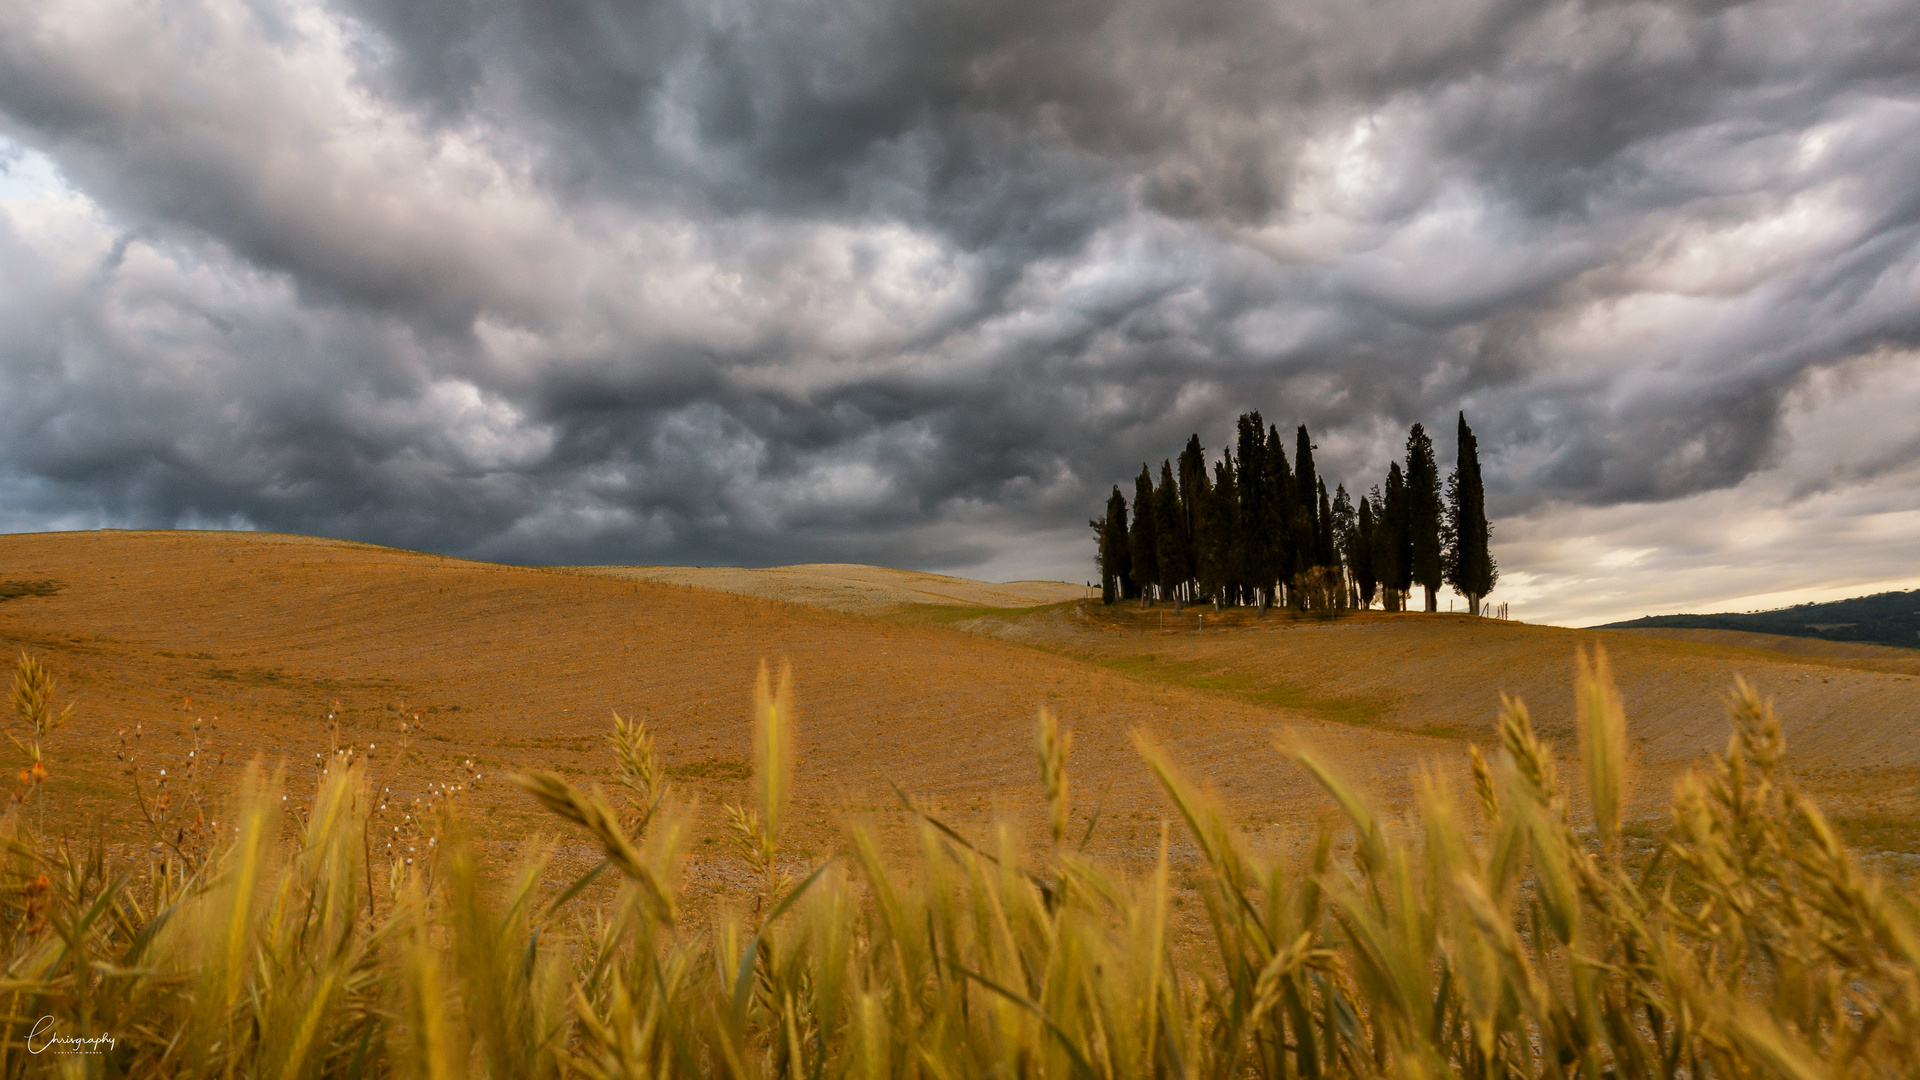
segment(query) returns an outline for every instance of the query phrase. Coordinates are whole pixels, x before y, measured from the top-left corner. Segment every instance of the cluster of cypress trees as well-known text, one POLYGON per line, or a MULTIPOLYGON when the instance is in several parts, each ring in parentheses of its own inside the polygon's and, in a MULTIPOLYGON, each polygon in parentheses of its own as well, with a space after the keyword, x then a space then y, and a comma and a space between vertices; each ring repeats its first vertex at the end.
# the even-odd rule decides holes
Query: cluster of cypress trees
POLYGON ((1457 464, 1443 489, 1432 441, 1421 424, 1411 426, 1404 463, 1391 463, 1386 479, 1355 502, 1342 483, 1331 494, 1315 467, 1309 429, 1299 425, 1291 464, 1278 431, 1253 410, 1238 417, 1236 442, 1210 465, 1196 433, 1175 462, 1163 459, 1157 482, 1144 462, 1130 507, 1119 486, 1113 487, 1103 519, 1094 519, 1104 601, 1165 599, 1177 604, 1210 600, 1218 606, 1281 604, 1303 610, 1329 611, 1380 604, 1387 611, 1402 611, 1415 584, 1425 592, 1425 611, 1437 611, 1437 593, 1444 582, 1460 592, 1476 614, 1497 581, 1475 437, 1460 414, 1457 464))

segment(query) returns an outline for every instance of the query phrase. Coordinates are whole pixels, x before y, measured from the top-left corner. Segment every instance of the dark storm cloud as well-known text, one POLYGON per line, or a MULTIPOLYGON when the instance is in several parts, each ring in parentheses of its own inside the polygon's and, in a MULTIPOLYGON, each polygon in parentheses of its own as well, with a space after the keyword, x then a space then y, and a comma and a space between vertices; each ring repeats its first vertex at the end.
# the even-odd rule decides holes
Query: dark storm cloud
POLYGON ((0 217, 0 361, 14 391, 0 410, 0 484, 9 525, 243 523, 528 561, 863 561, 1078 574, 1083 523, 1104 490, 1197 432, 1216 446, 1242 407, 1315 427, 1323 466, 1365 488, 1416 419, 1447 433, 1455 408, 1474 416, 1503 514, 1700 498, 1788 466, 1792 404, 1810 379, 1874 355, 1911 356, 1920 327, 1920 5, 1911 0, 1735 3, 949 2, 215 0, 153 7, 0 0, 0 119, 62 179, 0 217))

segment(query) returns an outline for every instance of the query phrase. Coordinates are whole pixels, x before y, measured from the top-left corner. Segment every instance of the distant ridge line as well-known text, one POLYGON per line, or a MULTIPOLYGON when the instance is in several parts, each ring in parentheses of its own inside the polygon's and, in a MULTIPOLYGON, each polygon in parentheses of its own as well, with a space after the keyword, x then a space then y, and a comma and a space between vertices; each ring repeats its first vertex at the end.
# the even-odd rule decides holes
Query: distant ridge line
POLYGON ((1736 631, 1920 649, 1920 590, 1888 592, 1824 603, 1812 603, 1762 612, 1660 615, 1604 624, 1594 629, 1692 629, 1736 631))

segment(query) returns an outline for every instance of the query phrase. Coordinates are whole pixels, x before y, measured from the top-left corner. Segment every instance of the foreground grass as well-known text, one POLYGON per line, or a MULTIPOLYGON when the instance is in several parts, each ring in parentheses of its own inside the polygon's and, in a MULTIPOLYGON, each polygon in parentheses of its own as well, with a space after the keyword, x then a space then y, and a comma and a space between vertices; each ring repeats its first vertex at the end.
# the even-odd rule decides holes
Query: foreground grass
MULTIPOLYGON (((1025 851, 1009 826, 979 844, 924 816, 914 857, 884 851, 872 830, 849 826, 842 855, 798 865, 782 845, 792 758, 788 695, 761 674, 749 805, 727 808, 735 845, 756 876, 750 910, 691 926, 674 887, 689 821, 639 724, 616 725, 614 796, 546 772, 521 776, 521 786, 604 851, 602 868, 576 882, 551 882, 540 852, 507 874, 486 872, 454 809, 443 809, 390 858, 372 831, 382 804, 350 757, 335 758, 305 814, 285 811, 281 780, 252 771, 224 823, 190 819, 139 866, 35 833, 32 799, 5 818, 0 923, 5 1073, 112 1076, 731 1077, 1883 1077, 1920 1075, 1920 936, 1913 908, 1860 868, 1824 817, 1788 778, 1778 722, 1749 688, 1735 691, 1729 749, 1678 783, 1668 825, 1622 822, 1629 778, 1624 718, 1601 657, 1577 685, 1585 807, 1577 817, 1522 704, 1507 706, 1492 761, 1472 749, 1475 789, 1463 799, 1429 778, 1413 820, 1386 822, 1305 746, 1280 747, 1333 794, 1346 819, 1286 860, 1256 858, 1217 807, 1145 736, 1135 744, 1178 816, 1180 843, 1198 850, 1207 948, 1173 948, 1169 826, 1152 869, 1134 875, 1086 857, 1069 824, 1071 736, 1042 713, 1036 741, 1051 844, 1025 851), (610 906, 585 906, 595 877, 619 882, 610 906)), ((23 675, 15 706, 39 738, 58 724, 44 677, 23 675)))

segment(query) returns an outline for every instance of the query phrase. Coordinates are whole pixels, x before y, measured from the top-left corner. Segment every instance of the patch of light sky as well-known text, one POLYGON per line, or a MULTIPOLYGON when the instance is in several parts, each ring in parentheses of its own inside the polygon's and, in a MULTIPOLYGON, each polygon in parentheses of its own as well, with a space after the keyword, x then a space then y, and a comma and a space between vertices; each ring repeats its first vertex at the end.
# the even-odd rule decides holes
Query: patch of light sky
POLYGON ((14 205, 51 199, 72 197, 77 194, 67 183, 51 159, 44 154, 0 135, 0 204, 12 209, 14 205))

